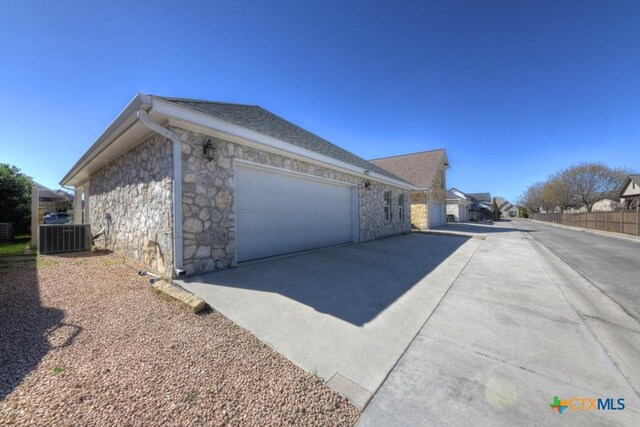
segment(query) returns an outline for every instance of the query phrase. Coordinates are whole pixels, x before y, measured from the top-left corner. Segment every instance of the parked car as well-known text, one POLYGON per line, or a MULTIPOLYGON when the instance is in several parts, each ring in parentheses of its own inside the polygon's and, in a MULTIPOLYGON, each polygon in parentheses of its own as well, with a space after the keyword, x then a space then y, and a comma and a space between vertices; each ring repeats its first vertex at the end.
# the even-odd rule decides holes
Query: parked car
POLYGON ((46 215, 44 218, 44 223, 47 224, 65 224, 69 222, 69 215, 66 213, 54 213, 52 214, 46 215))

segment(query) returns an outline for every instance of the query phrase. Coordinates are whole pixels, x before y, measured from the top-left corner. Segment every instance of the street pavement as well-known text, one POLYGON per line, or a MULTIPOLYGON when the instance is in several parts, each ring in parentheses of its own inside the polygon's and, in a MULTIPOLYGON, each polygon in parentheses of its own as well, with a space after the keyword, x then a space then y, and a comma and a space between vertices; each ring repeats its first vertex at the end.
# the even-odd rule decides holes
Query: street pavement
MULTIPOLYGON (((532 236, 542 235, 541 227, 528 221, 505 221, 493 225, 465 226, 486 237, 366 408, 358 422, 359 426, 420 425, 640 425, 639 371, 640 325, 625 309, 532 236), (625 409, 591 410, 591 402, 613 398, 616 409, 619 398, 624 400, 625 409), (568 407, 562 414, 551 406, 556 398, 568 407)), ((588 240, 575 245, 590 245, 600 250, 600 259, 626 257, 626 252, 635 248, 615 243, 588 240)), ((611 262, 624 270, 624 261, 616 260, 611 262)), ((610 293, 616 295, 630 292, 611 289, 610 293)))
POLYGON ((565 261, 608 296, 621 306, 632 316, 640 321, 640 239, 636 242, 628 241, 602 235, 554 226, 532 221, 515 221, 530 231, 530 235, 565 261))

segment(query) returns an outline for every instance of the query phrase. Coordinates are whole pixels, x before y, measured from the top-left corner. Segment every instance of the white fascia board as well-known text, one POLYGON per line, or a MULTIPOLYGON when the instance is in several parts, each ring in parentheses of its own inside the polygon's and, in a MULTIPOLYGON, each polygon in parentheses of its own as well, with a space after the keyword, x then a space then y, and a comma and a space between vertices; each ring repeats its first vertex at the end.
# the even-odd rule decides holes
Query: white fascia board
POLYGON ((277 167, 254 162, 242 159, 235 158, 233 161, 235 166, 246 167, 261 170, 268 171, 282 175, 300 177, 309 180, 345 187, 357 187, 357 184, 333 179, 327 178, 324 177, 277 167))
POLYGON ((67 185, 70 180, 84 167, 94 158, 108 146, 120 135, 125 131, 137 120, 136 115, 137 110, 141 108, 147 109, 151 107, 151 97, 144 94, 138 93, 128 104, 92 145, 76 163, 60 182, 62 186, 67 185))
POLYGON ((230 123, 193 110, 175 105, 157 98, 153 98, 152 111, 167 118, 192 124, 228 135, 240 138, 241 144, 268 151, 277 151, 300 159, 336 169, 355 175, 409 190, 416 190, 417 187, 372 171, 366 176, 363 168, 318 153, 246 128, 241 126, 230 123))

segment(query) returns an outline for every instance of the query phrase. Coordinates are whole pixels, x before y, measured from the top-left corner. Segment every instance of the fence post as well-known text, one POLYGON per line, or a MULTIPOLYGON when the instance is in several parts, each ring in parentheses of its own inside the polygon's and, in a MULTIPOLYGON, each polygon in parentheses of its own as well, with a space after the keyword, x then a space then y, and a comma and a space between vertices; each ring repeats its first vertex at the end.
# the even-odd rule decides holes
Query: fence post
POLYGON ((637 201, 636 204, 636 236, 640 235, 639 234, 639 213, 640 201, 637 201))
POLYGON ((624 217, 624 211, 623 209, 620 213, 620 233, 624 233, 623 223, 624 217))
POLYGON ((34 248, 38 247, 39 243, 39 187, 33 186, 31 192, 31 247, 34 248))
POLYGON ((608 224, 608 211, 605 211, 605 230, 608 231, 609 231, 608 224))

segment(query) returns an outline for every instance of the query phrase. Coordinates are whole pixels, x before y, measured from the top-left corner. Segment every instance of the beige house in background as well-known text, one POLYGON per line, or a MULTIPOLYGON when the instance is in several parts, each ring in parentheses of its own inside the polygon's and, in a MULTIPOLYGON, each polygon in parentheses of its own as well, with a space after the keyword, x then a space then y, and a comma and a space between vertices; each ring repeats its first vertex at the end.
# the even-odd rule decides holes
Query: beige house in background
POLYGON ((622 206, 627 209, 638 209, 640 205, 640 175, 629 175, 625 180, 621 188, 619 195, 621 202, 622 206))
POLYGON ((469 220, 469 211, 473 205, 474 202, 472 198, 456 188, 452 188, 446 192, 446 215, 453 215, 453 217, 455 222, 465 222, 469 220))
MULTIPOLYGON (((612 212, 618 209, 620 205, 619 201, 611 199, 603 199, 594 203, 591 210, 593 212, 612 212)), ((572 207, 564 211, 564 213, 587 213, 588 211, 584 205, 580 207, 572 207)))
POLYGON ((414 228, 425 229, 442 226, 446 223, 445 209, 446 203, 446 171, 449 165, 445 149, 440 149, 369 160, 374 164, 409 182, 420 189, 411 192, 411 223, 414 228))

